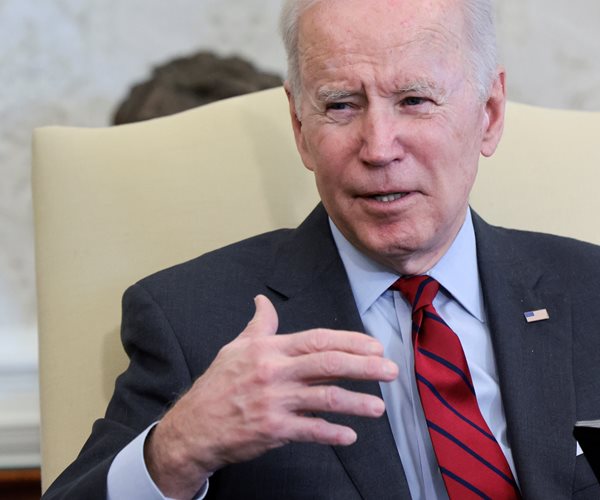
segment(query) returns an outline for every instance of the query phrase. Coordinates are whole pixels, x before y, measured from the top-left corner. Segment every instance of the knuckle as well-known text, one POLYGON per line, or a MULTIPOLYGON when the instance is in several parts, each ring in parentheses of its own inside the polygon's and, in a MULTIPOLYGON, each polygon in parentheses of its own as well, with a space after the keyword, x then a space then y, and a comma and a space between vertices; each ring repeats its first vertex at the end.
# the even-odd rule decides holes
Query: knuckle
POLYGON ((325 404, 325 409, 329 411, 333 411, 337 409, 340 403, 340 393, 339 389, 335 386, 326 386, 322 388, 323 392, 323 397, 325 404))
POLYGON ((305 431, 306 436, 305 437, 307 440, 319 442, 321 441, 323 436, 326 433, 324 432, 325 422, 318 418, 313 418, 309 427, 305 431))
POLYGON ((308 345, 309 349, 315 352, 323 351, 328 349, 329 343, 328 335, 321 329, 316 329, 312 331, 308 339, 308 345))
POLYGON ((340 371, 342 365, 342 361, 340 355, 335 352, 327 352, 322 354, 321 361, 321 366, 323 374, 327 376, 336 376, 340 371))
POLYGON ((264 416, 264 418, 262 421, 261 431, 261 435, 265 438, 279 438, 284 435, 285 421, 278 413, 270 412, 264 416))
POLYGON ((271 362, 267 360, 260 360, 255 364, 254 373, 255 379, 258 383, 262 385, 266 385, 270 384, 277 379, 277 367, 271 362))

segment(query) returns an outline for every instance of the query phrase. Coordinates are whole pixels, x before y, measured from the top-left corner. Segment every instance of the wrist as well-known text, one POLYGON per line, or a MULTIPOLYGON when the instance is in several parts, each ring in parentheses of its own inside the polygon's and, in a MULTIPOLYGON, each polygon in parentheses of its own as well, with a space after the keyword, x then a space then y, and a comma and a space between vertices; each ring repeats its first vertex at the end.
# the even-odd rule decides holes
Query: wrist
POLYGON ((167 497, 181 499, 193 498, 201 489, 213 472, 208 470, 197 462, 188 451, 187 444, 170 425, 168 421, 163 420, 152 429, 146 438, 144 445, 144 458, 148 472, 159 490, 167 497))

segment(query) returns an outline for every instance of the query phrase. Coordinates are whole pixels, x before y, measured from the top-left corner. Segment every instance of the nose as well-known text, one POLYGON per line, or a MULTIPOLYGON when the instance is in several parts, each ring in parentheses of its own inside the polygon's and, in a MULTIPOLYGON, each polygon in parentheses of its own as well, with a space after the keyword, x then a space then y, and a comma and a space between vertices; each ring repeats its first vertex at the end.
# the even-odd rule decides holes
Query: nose
POLYGON ((383 106, 377 106, 373 105, 368 108, 362 119, 361 134, 361 146, 359 154, 360 159, 365 165, 378 167, 385 166, 402 159, 404 155, 404 150, 401 138, 401 122, 399 117, 395 115, 394 110, 383 106))

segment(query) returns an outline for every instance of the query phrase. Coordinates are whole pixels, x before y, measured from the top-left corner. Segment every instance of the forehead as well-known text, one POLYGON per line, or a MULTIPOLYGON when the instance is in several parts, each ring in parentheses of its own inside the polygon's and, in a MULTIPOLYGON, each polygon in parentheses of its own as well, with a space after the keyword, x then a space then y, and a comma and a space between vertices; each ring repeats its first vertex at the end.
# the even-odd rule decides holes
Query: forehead
POLYGON ((464 18, 461 0, 321 0, 305 11, 301 17, 298 44, 300 68, 303 79, 310 78, 312 73, 346 67, 360 72, 363 63, 372 67, 376 66, 380 72, 393 72, 401 61, 403 69, 414 68, 425 61, 429 61, 430 66, 443 65, 450 59, 462 58, 465 52, 464 18))

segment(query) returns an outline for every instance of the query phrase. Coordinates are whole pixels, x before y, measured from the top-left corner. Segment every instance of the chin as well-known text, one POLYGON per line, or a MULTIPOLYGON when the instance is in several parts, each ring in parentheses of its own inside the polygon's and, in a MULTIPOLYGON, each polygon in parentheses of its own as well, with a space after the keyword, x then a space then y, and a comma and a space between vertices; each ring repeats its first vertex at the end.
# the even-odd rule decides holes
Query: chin
POLYGON ((358 248, 375 260, 386 263, 388 266, 393 262, 404 260, 412 255, 419 252, 419 247, 414 240, 408 239, 395 239, 381 238, 383 239, 361 241, 358 248))
POLYGON ((439 250, 443 247, 435 244, 435 234, 428 234, 409 232, 403 232, 398 228, 394 234, 386 233, 365 238, 361 238, 357 248, 374 260, 402 274, 419 274, 427 271, 437 262, 439 250))

